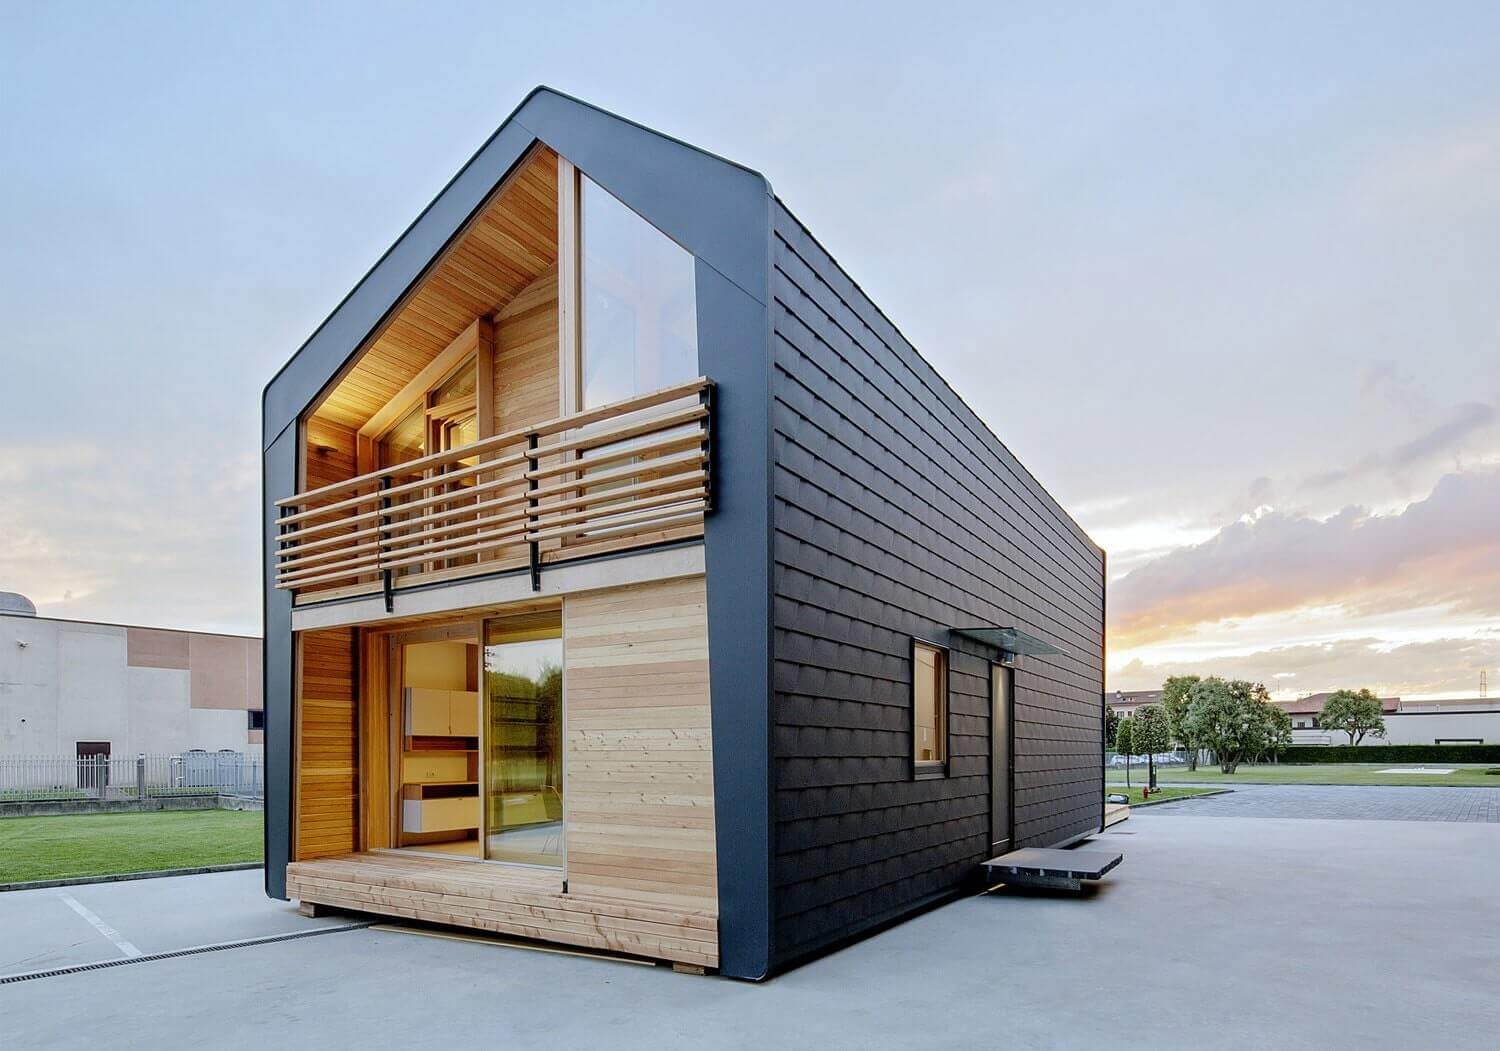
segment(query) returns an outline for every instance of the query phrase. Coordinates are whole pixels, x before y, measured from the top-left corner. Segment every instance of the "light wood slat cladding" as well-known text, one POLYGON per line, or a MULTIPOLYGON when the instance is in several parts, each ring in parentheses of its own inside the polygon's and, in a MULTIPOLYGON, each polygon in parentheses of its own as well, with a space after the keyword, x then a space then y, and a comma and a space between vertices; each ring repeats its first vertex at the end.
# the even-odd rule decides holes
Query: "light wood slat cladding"
POLYGON ((716 916, 718 912, 705 580, 702 576, 569 596, 564 603, 566 738, 566 850, 569 887, 576 892, 692 909, 716 916))
POLYGON ((557 262, 557 154, 540 145, 423 280, 392 320, 342 378, 316 410, 319 415, 357 430, 476 319, 501 310, 557 262))
MULTIPOLYGON (((352 427, 315 415, 307 419, 304 428, 305 453, 303 489, 310 489, 355 477, 357 473, 357 456, 358 434, 352 427)), ((331 531, 326 535, 333 536, 353 531, 353 526, 344 529, 331 531)), ((319 591, 327 589, 315 586, 308 591, 319 591)), ((332 518, 321 518, 315 521, 319 524, 332 518)))
POLYGON ((560 415, 557 294, 557 269, 555 265, 534 280, 494 317, 495 346, 494 434, 534 426, 560 415))
POLYGON ((357 474, 356 463, 357 432, 351 427, 317 415, 307 418, 305 429, 306 451, 305 478, 303 488, 310 489, 351 478, 357 474))
POLYGON ((686 908, 584 894, 570 881, 568 893, 563 893, 561 874, 523 867, 477 864, 438 858, 368 852, 290 864, 287 870, 287 894, 301 901, 470 928, 598 950, 613 951, 712 968, 718 965, 717 919, 713 915, 686 908))
POLYGON ((356 729, 353 629, 343 628, 299 633, 298 638, 300 660, 296 736, 296 858, 305 859, 347 853, 355 849, 357 820, 356 729))

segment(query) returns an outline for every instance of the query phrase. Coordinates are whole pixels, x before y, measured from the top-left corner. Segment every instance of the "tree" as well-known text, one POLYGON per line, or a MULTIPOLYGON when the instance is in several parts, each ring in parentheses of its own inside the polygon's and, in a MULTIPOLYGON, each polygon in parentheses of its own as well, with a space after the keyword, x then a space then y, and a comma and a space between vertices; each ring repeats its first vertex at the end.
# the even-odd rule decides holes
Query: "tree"
POLYGON ((1241 680, 1229 682, 1217 677, 1209 677, 1192 686, 1189 692, 1189 707, 1184 721, 1187 732, 1202 746, 1215 751, 1222 773, 1232 774, 1260 738, 1259 714, 1252 706, 1250 684, 1241 680))
POLYGON ((1156 703, 1139 706, 1132 718, 1132 742, 1137 752, 1148 756, 1148 784, 1153 790, 1156 786, 1156 774, 1154 764, 1155 754, 1170 749, 1171 735, 1168 715, 1165 709, 1156 703))
POLYGON ((1191 687, 1202 680, 1197 675, 1170 676, 1163 684, 1161 703, 1167 714, 1172 738, 1183 746, 1186 751, 1190 770, 1196 770, 1200 745, 1193 741, 1185 725, 1191 687))
POLYGON ((1114 709, 1106 704, 1105 709, 1105 740, 1112 742, 1116 739, 1121 717, 1114 709))
POLYGON ((1271 702, 1268 689, 1263 684, 1240 680, 1230 680, 1228 685, 1231 693, 1244 707, 1246 718, 1245 730, 1240 740, 1240 762, 1258 762, 1266 755, 1273 730, 1275 704, 1271 702))
POLYGON ((1381 702, 1367 687, 1357 691, 1340 689, 1331 694, 1325 703, 1318 717, 1319 727, 1328 730, 1338 730, 1348 734, 1350 745, 1358 745, 1367 735, 1384 738, 1386 733, 1381 702))
POLYGON ((1189 691, 1189 705, 1184 721, 1185 730, 1198 742, 1216 753, 1222 773, 1233 774, 1241 762, 1278 752, 1290 734, 1289 717, 1271 701, 1265 684, 1211 677, 1194 684, 1189 691))
POLYGON ((1267 725, 1265 735, 1265 755, 1275 761, 1293 741, 1291 717, 1286 710, 1272 703, 1266 702, 1267 725))
POLYGON ((1130 785, 1130 757, 1135 754, 1131 718, 1121 718, 1118 723, 1115 740, 1115 749, 1118 754, 1126 755, 1126 767, 1127 789, 1130 785))

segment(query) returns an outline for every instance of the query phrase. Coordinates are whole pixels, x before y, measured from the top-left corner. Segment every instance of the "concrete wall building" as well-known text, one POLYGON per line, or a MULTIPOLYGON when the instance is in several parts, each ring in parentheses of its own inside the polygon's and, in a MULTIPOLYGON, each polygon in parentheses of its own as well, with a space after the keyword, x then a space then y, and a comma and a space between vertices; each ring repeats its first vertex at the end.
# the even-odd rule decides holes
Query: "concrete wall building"
MULTIPOLYGON (((1367 736, 1360 745, 1500 744, 1500 701, 1483 697, 1430 700, 1405 700, 1397 697, 1381 698, 1386 734, 1383 738, 1367 736)), ((1319 728, 1316 717, 1328 695, 1324 693, 1283 704, 1293 716, 1293 738, 1295 744, 1348 745, 1347 733, 1319 728)))
POLYGON ((0 756, 106 754, 118 757, 140 754, 176 754, 192 749, 260 754, 264 735, 260 638, 37 617, 28 601, 9 593, 0 602, 0 756))

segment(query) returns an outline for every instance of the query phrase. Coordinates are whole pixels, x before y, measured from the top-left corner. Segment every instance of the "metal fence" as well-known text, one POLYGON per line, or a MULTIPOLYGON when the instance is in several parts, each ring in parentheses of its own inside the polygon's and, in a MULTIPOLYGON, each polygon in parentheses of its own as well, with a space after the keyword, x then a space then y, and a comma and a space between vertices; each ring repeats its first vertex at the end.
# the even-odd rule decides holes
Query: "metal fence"
POLYGON ((262 800, 264 793, 264 760, 236 752, 191 751, 174 755, 100 756, 0 756, 0 802, 16 801, 86 799, 109 800, 133 800, 176 795, 227 795, 262 800))

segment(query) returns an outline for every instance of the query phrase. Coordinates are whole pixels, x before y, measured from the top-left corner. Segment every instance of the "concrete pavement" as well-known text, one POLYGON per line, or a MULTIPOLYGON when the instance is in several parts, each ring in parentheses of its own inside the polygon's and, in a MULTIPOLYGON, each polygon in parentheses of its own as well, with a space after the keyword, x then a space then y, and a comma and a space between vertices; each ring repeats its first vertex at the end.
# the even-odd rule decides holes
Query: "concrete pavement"
MULTIPOLYGON (((1472 787, 1261 785, 1234 785, 1231 793, 1152 804, 1151 813, 1219 817, 1313 818, 1349 820, 1385 820, 1500 823, 1500 788, 1472 787)), ((1200 785, 1191 787, 1221 787, 1200 785)))
POLYGON ((292 904, 268 900, 262 892, 263 872, 259 869, 230 872, 0 893, 0 976, 189 948, 205 944, 276 935, 346 923, 348 919, 310 919, 300 916, 292 904))
POLYGON ((760 985, 674 974, 667 969, 371 929, 0 986, 0 1015, 16 1048, 95 1047, 137 1035, 163 1046, 210 1039, 216 1048, 449 1046, 742 1048, 776 1046, 839 1048, 929 1047, 1254 1048, 1490 1047, 1500 1019, 1492 982, 1500 967, 1494 872, 1500 869, 1500 826, 1480 823, 1248 818, 1230 821, 1144 811, 1100 839, 1125 850, 1126 861, 1089 897, 1003 892, 953 903, 760 985))

